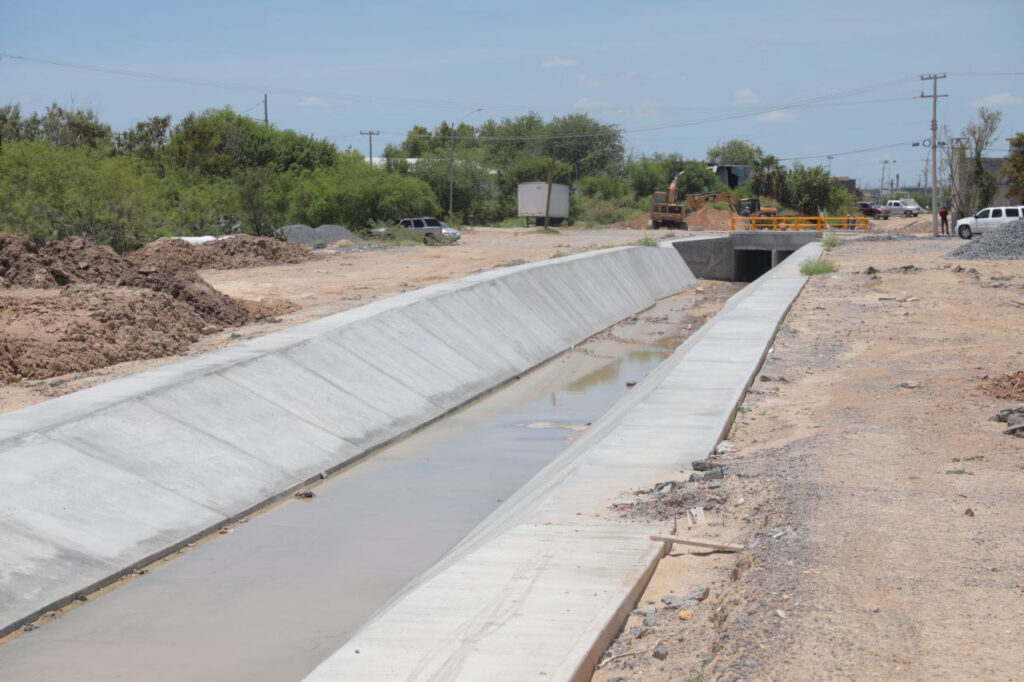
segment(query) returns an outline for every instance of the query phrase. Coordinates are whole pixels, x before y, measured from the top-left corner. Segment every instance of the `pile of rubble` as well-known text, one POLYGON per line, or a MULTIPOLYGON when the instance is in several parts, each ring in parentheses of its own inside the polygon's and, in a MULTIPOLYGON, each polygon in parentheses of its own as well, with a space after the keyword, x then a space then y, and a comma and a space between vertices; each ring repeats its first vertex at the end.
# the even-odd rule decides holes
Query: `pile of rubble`
POLYGON ((1008 224, 998 229, 980 234, 952 251, 948 255, 955 258, 973 260, 1024 260, 1024 220, 1008 224))

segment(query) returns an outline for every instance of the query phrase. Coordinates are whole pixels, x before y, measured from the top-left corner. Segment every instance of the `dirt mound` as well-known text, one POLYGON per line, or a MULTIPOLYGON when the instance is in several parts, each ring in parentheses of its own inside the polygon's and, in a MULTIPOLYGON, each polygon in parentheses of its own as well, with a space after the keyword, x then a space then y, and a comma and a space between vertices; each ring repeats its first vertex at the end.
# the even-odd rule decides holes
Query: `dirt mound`
POLYGON ((305 262, 319 257, 300 245, 265 237, 256 237, 249 235, 234 235, 203 244, 194 246, 180 239, 162 239, 147 245, 132 254, 129 258, 141 265, 202 269, 233 269, 266 265, 305 262))
POLYGON ((988 381, 982 385, 982 389, 991 395, 999 399, 1010 400, 1024 402, 1024 370, 1012 373, 1006 374, 988 381))
POLYGON ((731 226, 731 219, 734 214, 729 211, 715 208, 711 206, 706 205, 686 217, 686 224, 690 229, 703 230, 729 230, 731 226))
POLYGON ((166 294, 138 288, 105 286, 92 284, 77 284, 57 289, 0 289, 0 384, 14 383, 22 379, 42 379, 72 372, 85 371, 126 361, 167 356, 185 351, 210 326, 191 306, 166 294))
POLYGON ((36 288, 55 286, 55 278, 44 258, 40 255, 37 247, 31 239, 23 235, 7 233, 0 233, 0 284, 11 286, 24 286, 36 288))
POLYGON ((214 289, 193 270, 174 263, 162 263, 155 260, 151 263, 139 264, 118 254, 108 247, 98 245, 81 237, 70 237, 40 248, 22 235, 0 234, 0 273, 5 285, 41 289, 84 283, 141 288, 162 292, 189 305, 209 324, 235 326, 250 320, 249 312, 237 302, 214 289))

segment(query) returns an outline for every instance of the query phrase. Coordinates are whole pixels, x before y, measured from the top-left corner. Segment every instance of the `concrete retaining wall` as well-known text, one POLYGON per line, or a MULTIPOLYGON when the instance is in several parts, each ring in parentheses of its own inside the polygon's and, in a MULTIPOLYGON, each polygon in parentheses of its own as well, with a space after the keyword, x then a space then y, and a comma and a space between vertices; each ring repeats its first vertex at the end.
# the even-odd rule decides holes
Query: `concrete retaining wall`
POLYGON ((215 352, 116 381, 0 417, 0 635, 191 540, 459 406, 660 299, 696 285, 695 279, 679 256, 666 249, 627 247, 487 272, 399 296, 215 352))

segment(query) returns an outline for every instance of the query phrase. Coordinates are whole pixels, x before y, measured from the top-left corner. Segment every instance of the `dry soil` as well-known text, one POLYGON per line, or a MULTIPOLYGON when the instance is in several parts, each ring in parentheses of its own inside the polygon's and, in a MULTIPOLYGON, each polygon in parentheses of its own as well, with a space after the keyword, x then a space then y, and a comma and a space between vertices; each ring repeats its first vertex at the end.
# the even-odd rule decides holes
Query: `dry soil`
POLYGON ((956 262, 944 257, 960 240, 913 239, 842 244, 832 255, 839 272, 812 278, 792 309, 733 426, 729 444, 709 459, 726 473, 722 482, 687 483, 661 495, 648 484, 624 493, 623 503, 608 513, 621 518, 681 518, 678 531, 747 545, 739 555, 690 552, 678 545, 661 564, 644 597, 593 679, 614 680, 1021 679, 1024 659, 1024 515, 1024 439, 1010 436, 990 417, 1017 402, 992 395, 1024 367, 1019 335, 1024 326, 1024 261, 956 262), (671 607, 661 597, 682 597, 698 586, 710 588, 707 600, 671 607), (682 514, 692 506, 703 506, 708 525, 689 527, 682 514))

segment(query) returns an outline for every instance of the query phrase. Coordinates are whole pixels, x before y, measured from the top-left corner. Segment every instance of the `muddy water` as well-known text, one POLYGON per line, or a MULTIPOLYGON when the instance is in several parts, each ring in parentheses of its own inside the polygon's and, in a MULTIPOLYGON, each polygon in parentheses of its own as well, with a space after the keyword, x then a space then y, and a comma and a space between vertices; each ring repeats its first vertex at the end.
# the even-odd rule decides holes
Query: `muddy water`
POLYGON ((404 585, 426 570, 612 404, 670 353, 680 339, 672 333, 685 327, 684 298, 664 302, 641 317, 567 353, 504 388, 367 459, 316 487, 314 499, 285 502, 192 549, 41 627, 0 646, 0 680, 299 680, 332 652, 404 585))

